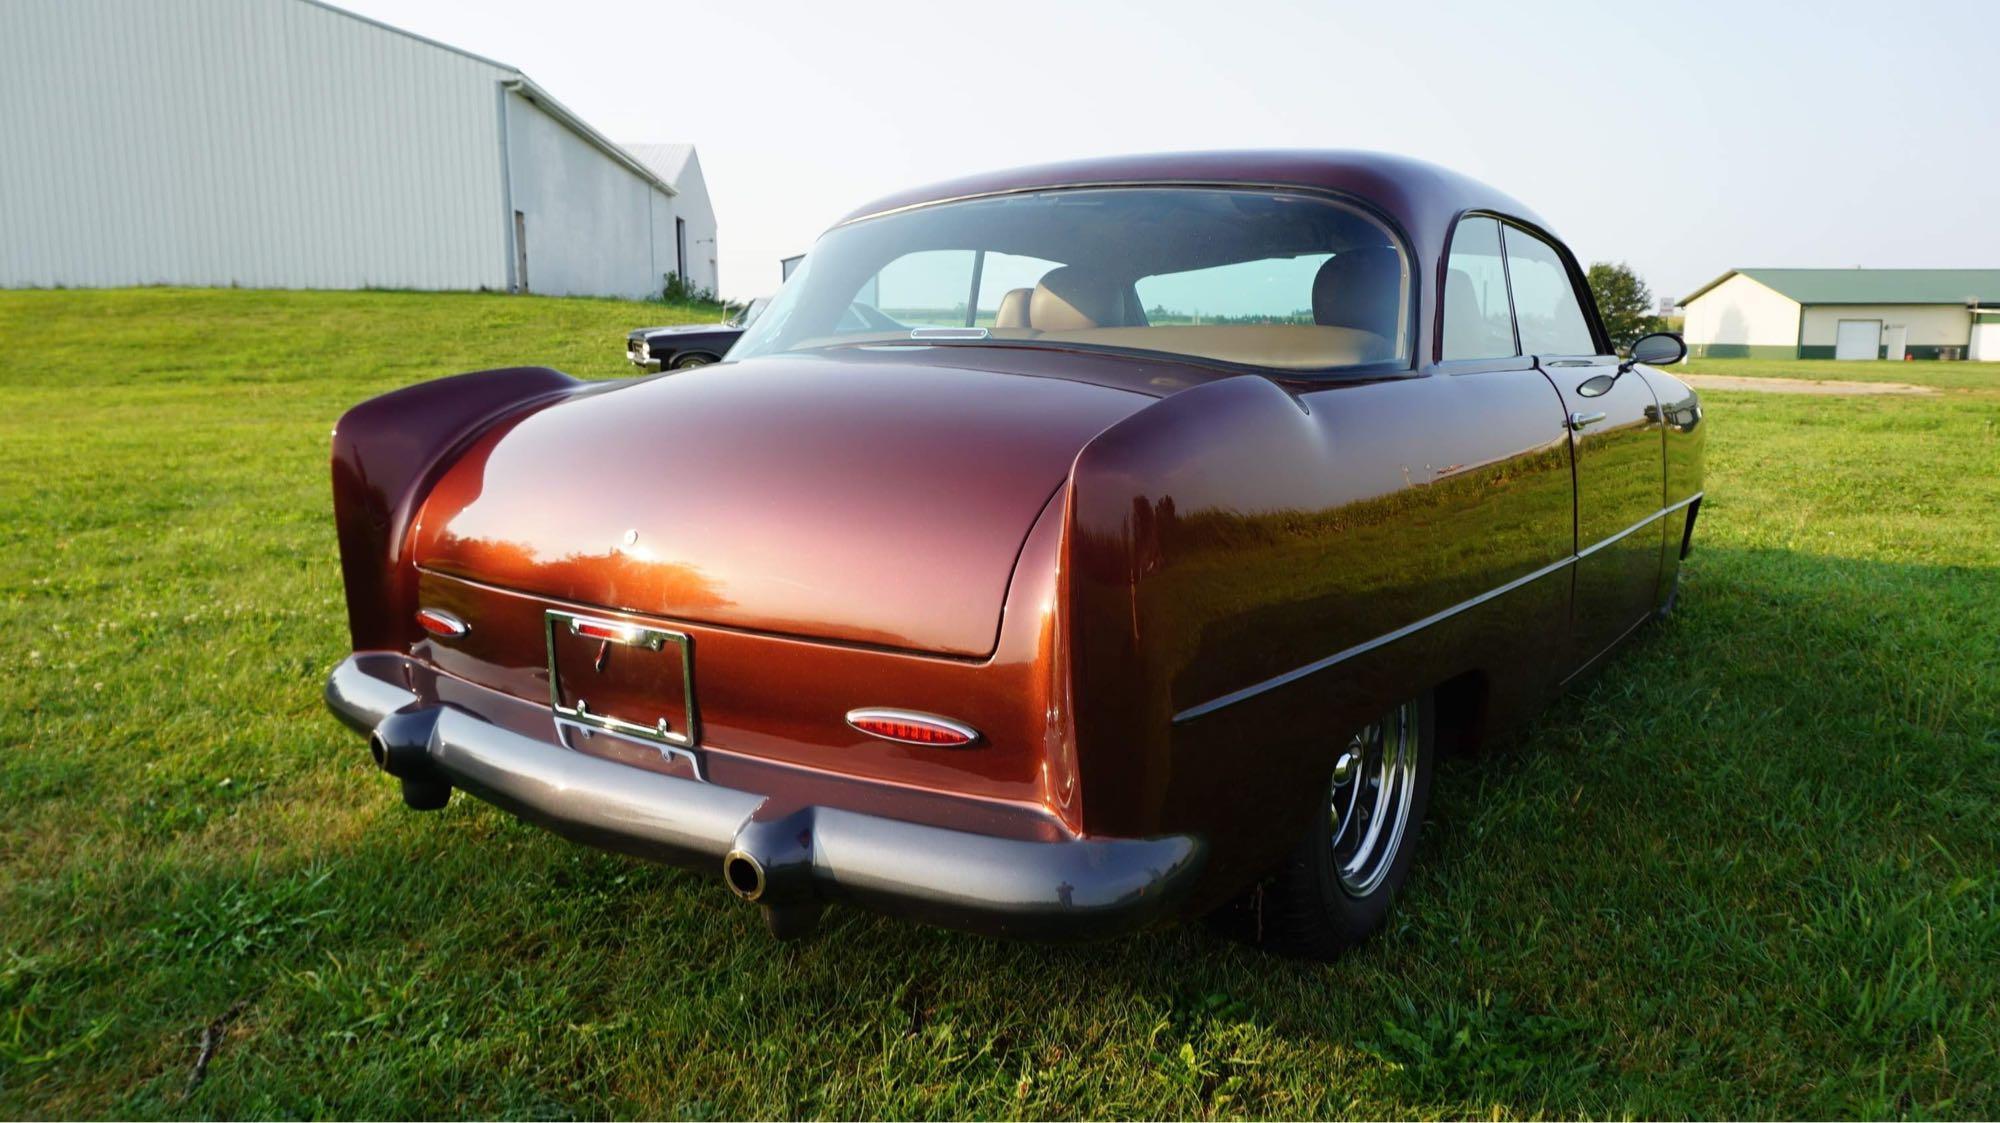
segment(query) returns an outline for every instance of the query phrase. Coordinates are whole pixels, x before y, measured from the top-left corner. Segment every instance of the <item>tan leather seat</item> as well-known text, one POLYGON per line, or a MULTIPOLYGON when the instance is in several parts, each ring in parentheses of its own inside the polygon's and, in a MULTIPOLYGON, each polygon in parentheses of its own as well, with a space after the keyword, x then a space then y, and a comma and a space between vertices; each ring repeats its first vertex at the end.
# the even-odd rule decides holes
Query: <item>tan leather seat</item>
POLYGON ((1447 273, 1443 299, 1443 356, 1447 359, 1462 357, 1483 358, 1509 356, 1516 352, 1509 328, 1500 328, 1483 317, 1472 276, 1463 270, 1450 268, 1447 273))
POLYGON ((1031 326, 1030 315, 1031 300, 1035 290, 1030 288, 1017 288, 1009 291, 1002 296, 997 308, 993 327, 997 329, 1026 329, 1031 326))
POLYGON ((1315 324, 1361 330, 1390 341, 1398 338, 1403 294, 1406 287, 1401 254, 1390 246, 1364 246, 1341 252, 1324 263, 1316 274, 1311 294, 1315 324))
POLYGON ((1029 326, 1040 331, 1072 331, 1100 327, 1140 326, 1146 323, 1142 315, 1136 315, 1136 297, 1131 295, 1131 283, 1079 266, 1064 266, 1052 270, 1043 276, 1033 291, 1029 308, 1029 326))
POLYGON ((1105 327, 1036 334, 1035 339, 1046 342, 1158 351, 1279 369, 1306 370, 1374 362, 1394 354, 1393 343, 1378 336, 1355 329, 1303 324, 1207 324, 1128 327, 1105 327))

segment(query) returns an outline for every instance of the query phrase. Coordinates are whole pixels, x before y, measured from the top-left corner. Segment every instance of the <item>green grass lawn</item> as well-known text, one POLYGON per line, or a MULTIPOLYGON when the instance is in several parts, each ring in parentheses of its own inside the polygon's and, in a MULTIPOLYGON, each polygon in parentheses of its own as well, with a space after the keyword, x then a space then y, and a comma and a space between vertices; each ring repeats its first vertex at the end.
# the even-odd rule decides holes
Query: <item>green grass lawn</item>
POLYGON ((1745 377, 1774 377, 1819 380, 1909 383, 1943 389, 1962 389, 2000 391, 2000 362, 1873 361, 1855 361, 1776 359, 1691 359, 1674 371, 1745 377))
MULTIPOLYGON (((588 377, 620 374, 626 328, 699 314, 655 305, 496 296, 139 291, 0 294, 0 1116, 890 1115, 1991 1116, 2000 1112, 2000 389, 1990 367, 1887 363, 1881 376, 1950 387, 1921 399, 1711 393, 1709 492, 1679 611, 1509 745, 1443 765, 1418 868, 1388 932, 1332 966, 1274 960, 1195 925, 1074 949, 992 942, 835 909, 816 942, 780 946, 711 878, 576 848, 462 797, 439 815, 410 814, 319 702, 323 675, 346 648, 326 467, 329 427, 346 405, 401 383, 477 367, 546 362, 588 377), (206 1035, 213 1048, 203 1081, 190 1080, 206 1035)), ((1825 362, 1761 373, 1857 379, 1868 365, 1825 362)), ((1692 369, 1752 375, 1767 364, 1709 361, 1692 369)))

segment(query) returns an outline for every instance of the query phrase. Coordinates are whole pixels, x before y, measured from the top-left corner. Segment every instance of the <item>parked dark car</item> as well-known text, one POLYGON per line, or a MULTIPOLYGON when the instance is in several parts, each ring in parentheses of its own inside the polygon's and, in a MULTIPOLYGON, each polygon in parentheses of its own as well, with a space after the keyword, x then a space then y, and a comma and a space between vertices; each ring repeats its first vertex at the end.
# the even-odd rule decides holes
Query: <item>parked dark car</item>
POLYGON ((635 329, 627 335, 626 353, 629 361, 645 370, 685 369, 718 362, 769 302, 769 298, 757 298, 738 310, 721 324, 689 324, 635 329))
POLYGON ((810 931, 824 902, 840 900, 985 932, 1041 936, 1104 935, 1245 901, 1264 940, 1293 953, 1327 956, 1375 931, 1407 876, 1438 760, 1530 715, 1674 601, 1702 497, 1702 407, 1687 385, 1656 367, 1685 353, 1677 337, 1656 335, 1614 355, 1576 260, 1533 212, 1499 192, 1434 166, 1370 153, 1254 152, 1114 158, 994 174, 908 192, 860 209, 830 230, 719 367, 661 379, 586 384, 544 367, 489 371, 411 387, 357 406, 339 421, 333 449, 335 504, 354 653, 332 672, 326 696, 416 808, 440 808, 457 788, 586 844, 714 871, 782 936, 810 931))

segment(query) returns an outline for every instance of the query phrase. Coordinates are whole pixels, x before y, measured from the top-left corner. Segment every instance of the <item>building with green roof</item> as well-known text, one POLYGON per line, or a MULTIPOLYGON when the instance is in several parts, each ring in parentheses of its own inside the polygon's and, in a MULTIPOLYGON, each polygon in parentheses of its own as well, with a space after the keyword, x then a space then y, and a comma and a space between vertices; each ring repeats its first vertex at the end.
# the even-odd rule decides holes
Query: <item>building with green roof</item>
POLYGON ((1748 268, 1731 270, 1680 300, 1686 311, 1684 335, 1694 357, 1961 359, 2000 361, 2000 269, 1859 269, 1748 268))

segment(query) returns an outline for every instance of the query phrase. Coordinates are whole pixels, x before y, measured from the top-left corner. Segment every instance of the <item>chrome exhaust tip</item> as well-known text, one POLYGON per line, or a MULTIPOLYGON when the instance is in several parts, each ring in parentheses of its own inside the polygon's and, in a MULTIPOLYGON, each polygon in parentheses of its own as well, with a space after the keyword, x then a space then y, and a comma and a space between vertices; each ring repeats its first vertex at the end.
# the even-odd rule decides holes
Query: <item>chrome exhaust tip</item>
POLYGON ((814 821, 810 808, 775 819, 753 819, 740 827, 733 845, 724 857, 722 873, 726 886, 740 898, 761 906, 766 926, 773 936, 781 940, 799 939, 813 934, 824 906, 816 897, 812 881, 814 821))
POLYGON ((741 898, 754 903, 764 894, 766 887, 766 876, 762 865, 751 855, 740 849, 732 849, 723 859, 723 873, 725 882, 731 891, 741 898))

